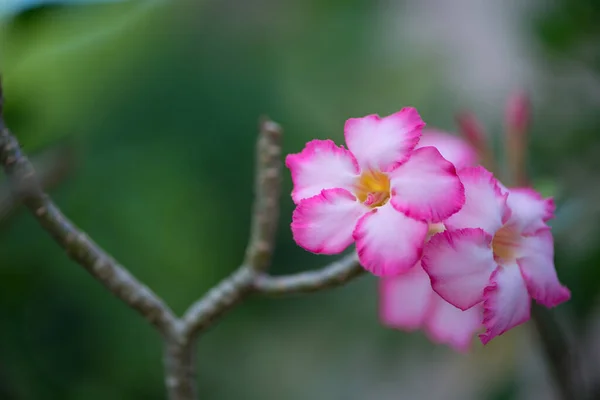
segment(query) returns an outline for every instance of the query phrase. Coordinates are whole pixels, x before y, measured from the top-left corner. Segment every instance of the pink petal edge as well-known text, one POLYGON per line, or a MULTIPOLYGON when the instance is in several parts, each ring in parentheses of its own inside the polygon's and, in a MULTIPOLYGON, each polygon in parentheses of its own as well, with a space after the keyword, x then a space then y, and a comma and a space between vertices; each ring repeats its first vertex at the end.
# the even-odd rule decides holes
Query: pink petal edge
POLYGON ((492 274, 490 278, 490 284, 484 289, 484 300, 483 325, 487 328, 485 332, 479 335, 480 340, 484 345, 490 342, 492 339, 505 333, 509 330, 529 320, 531 304, 530 297, 523 278, 517 265, 512 265, 508 266, 499 266, 492 274))
POLYGON ((328 189, 315 196, 301 201, 293 212, 291 226, 293 237, 297 244, 308 251, 319 254, 336 254, 341 252, 354 241, 352 234, 360 217, 367 212, 368 208, 363 205, 349 192, 343 189, 328 189))
POLYGON ((462 208, 456 213, 447 218, 444 223, 449 230, 456 229, 479 227, 489 234, 492 235, 510 218, 511 212, 507 204, 508 193, 503 193, 500 184, 491 172, 480 166, 478 167, 472 167, 461 170, 458 175, 464 186, 465 194, 465 202, 462 208))
POLYGON ((475 148, 465 140, 457 136, 440 130, 428 128, 424 129, 420 140, 416 148, 420 148, 430 146, 437 148, 443 157, 454 165, 457 171, 469 167, 477 165, 479 157, 475 148))
POLYGON ((292 199, 297 204, 303 199, 312 197, 319 194, 321 190, 339 188, 351 190, 360 173, 360 169, 358 163, 350 151, 342 147, 338 147, 332 140, 312 140, 306 144, 304 149, 300 153, 287 155, 285 164, 290 169, 293 183, 292 199))
POLYGON ((424 269, 430 277, 433 290, 448 302, 462 310, 467 310, 483 300, 483 291, 488 282, 491 275, 497 266, 493 258, 493 252, 491 248, 492 237, 480 228, 466 228, 461 230, 445 231, 434 235, 425 246, 424 253, 421 261, 424 269))
POLYGON ((511 217, 508 223, 515 224, 524 235, 531 235, 538 231, 548 228, 547 221, 553 218, 555 209, 554 199, 550 198, 544 198, 536 191, 530 188, 510 188, 507 202, 508 206, 511 210, 511 217))
POLYGON ((552 197, 545 198, 537 191, 531 188, 527 187, 514 187, 509 190, 512 192, 518 192, 529 195, 537 200, 545 203, 545 211, 543 215, 544 221, 548 221, 548 220, 553 218, 556 207, 554 201, 552 197))
POLYGON ((560 304, 570 299, 571 295, 569 289, 562 285, 558 278, 554 264, 554 246, 552 234, 549 228, 544 230, 540 230, 534 235, 523 238, 521 257, 517 259, 517 263, 520 269, 530 295, 537 302, 549 308, 555 307, 560 304))
POLYGON ((390 173, 391 201, 393 207, 397 210, 412 218, 435 223, 440 222, 459 211, 465 202, 465 189, 457 175, 454 165, 445 159, 436 148, 428 146, 415 150, 409 160, 395 169, 390 173))
POLYGON ((363 170, 372 170, 386 172, 406 161, 417 144, 421 135, 421 130, 425 125, 415 108, 407 107, 394 114, 382 118, 375 114, 368 115, 361 118, 351 118, 346 121, 344 129, 346 143, 349 149, 354 155, 363 170))

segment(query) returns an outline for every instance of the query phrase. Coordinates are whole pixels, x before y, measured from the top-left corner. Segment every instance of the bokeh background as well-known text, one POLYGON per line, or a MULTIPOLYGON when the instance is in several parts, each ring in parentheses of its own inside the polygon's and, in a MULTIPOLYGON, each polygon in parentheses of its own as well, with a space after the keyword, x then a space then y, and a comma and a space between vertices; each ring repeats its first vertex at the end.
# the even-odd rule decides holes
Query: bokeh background
MULTIPOLYGON (((600 1, 580 0, 482 2, 475 0, 303 0, 218 0, 61 2, 0 0, 0 67, 5 83, 7 121, 37 165, 56 201, 71 218, 181 314, 189 304, 236 267, 242 259, 249 229, 257 117, 266 113, 285 127, 284 152, 298 152, 309 138, 331 138, 342 143, 344 119, 374 113, 386 115, 408 105, 416 106, 429 126, 455 131, 454 114, 467 108, 479 115, 499 153, 507 95, 520 87, 530 93, 534 109, 529 166, 536 188, 555 196, 559 206, 554 225, 558 274, 574 295, 571 301, 552 312, 587 357, 584 373, 597 378, 600 364, 600 140, 600 1)), ((381 327, 377 314, 377 281, 365 276, 339 289, 303 297, 276 300, 253 297, 227 316, 199 340, 199 386, 204 399, 556 399, 556 388, 532 322, 513 330, 484 347, 475 340, 472 352, 463 355, 430 343, 422 333, 405 333, 381 327)), ((139 316, 117 301, 66 256, 25 211, 13 205, 4 183, 0 187, 0 399, 164 399, 160 337, 139 316)), ((334 258, 308 254, 294 244, 289 228, 293 204, 288 195, 292 185, 286 170, 281 220, 273 273, 282 274, 319 268, 334 258)))

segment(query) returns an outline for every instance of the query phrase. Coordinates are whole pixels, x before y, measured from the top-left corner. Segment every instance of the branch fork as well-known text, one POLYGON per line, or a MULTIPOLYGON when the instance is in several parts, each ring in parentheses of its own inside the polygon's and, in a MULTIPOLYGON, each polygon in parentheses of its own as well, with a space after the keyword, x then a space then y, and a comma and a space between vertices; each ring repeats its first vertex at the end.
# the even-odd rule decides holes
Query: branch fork
POLYGON ((253 209, 250 237, 244 261, 238 269, 210 290, 187 310, 182 317, 177 317, 168 305, 155 293, 141 282, 67 218, 44 191, 31 162, 21 150, 21 146, 6 125, 3 116, 3 93, 0 81, 0 161, 9 179, 13 195, 26 206, 38 222, 65 251, 68 256, 83 268, 115 296, 151 323, 164 338, 165 383, 170 400, 192 400, 197 399, 195 347, 199 335, 210 327, 229 310, 252 293, 260 293, 268 295, 281 295, 313 292, 341 285, 363 273, 355 253, 319 270, 274 278, 266 272, 271 263, 279 214, 279 205, 281 174, 281 127, 264 116, 260 123, 256 152, 255 202, 253 209))

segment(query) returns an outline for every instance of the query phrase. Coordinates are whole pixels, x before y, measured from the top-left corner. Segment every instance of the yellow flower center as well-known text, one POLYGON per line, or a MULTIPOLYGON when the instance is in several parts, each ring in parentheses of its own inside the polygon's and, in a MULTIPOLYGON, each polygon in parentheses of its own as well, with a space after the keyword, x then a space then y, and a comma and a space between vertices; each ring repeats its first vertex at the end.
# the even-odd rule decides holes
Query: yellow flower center
POLYGON ((445 231, 445 225, 442 223, 430 223, 428 229, 427 239, 431 238, 434 235, 441 232, 445 231))
POLYGON ((497 231, 492 240, 492 246, 495 258, 500 261, 512 261, 516 259, 517 253, 520 243, 520 233, 513 227, 505 225, 497 231))
POLYGON ((372 208, 381 206, 387 203, 390 197, 390 181, 387 175, 381 172, 375 171, 366 171, 358 178, 355 184, 355 194, 359 201, 372 208))

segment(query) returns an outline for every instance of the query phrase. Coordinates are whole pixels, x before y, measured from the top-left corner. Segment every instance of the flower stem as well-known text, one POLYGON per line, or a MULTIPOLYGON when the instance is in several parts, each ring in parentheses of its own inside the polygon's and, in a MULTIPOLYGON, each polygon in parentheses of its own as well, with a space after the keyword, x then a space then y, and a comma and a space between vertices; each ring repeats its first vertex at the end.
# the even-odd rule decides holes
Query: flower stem
POLYGON ((558 387, 562 399, 567 400, 584 400, 588 399, 588 392, 586 383, 583 377, 583 373, 580 369, 581 366, 580 357, 576 347, 568 339, 566 333, 550 311, 536 304, 532 304, 532 318, 535 324, 541 344, 551 371, 552 376, 558 387))

